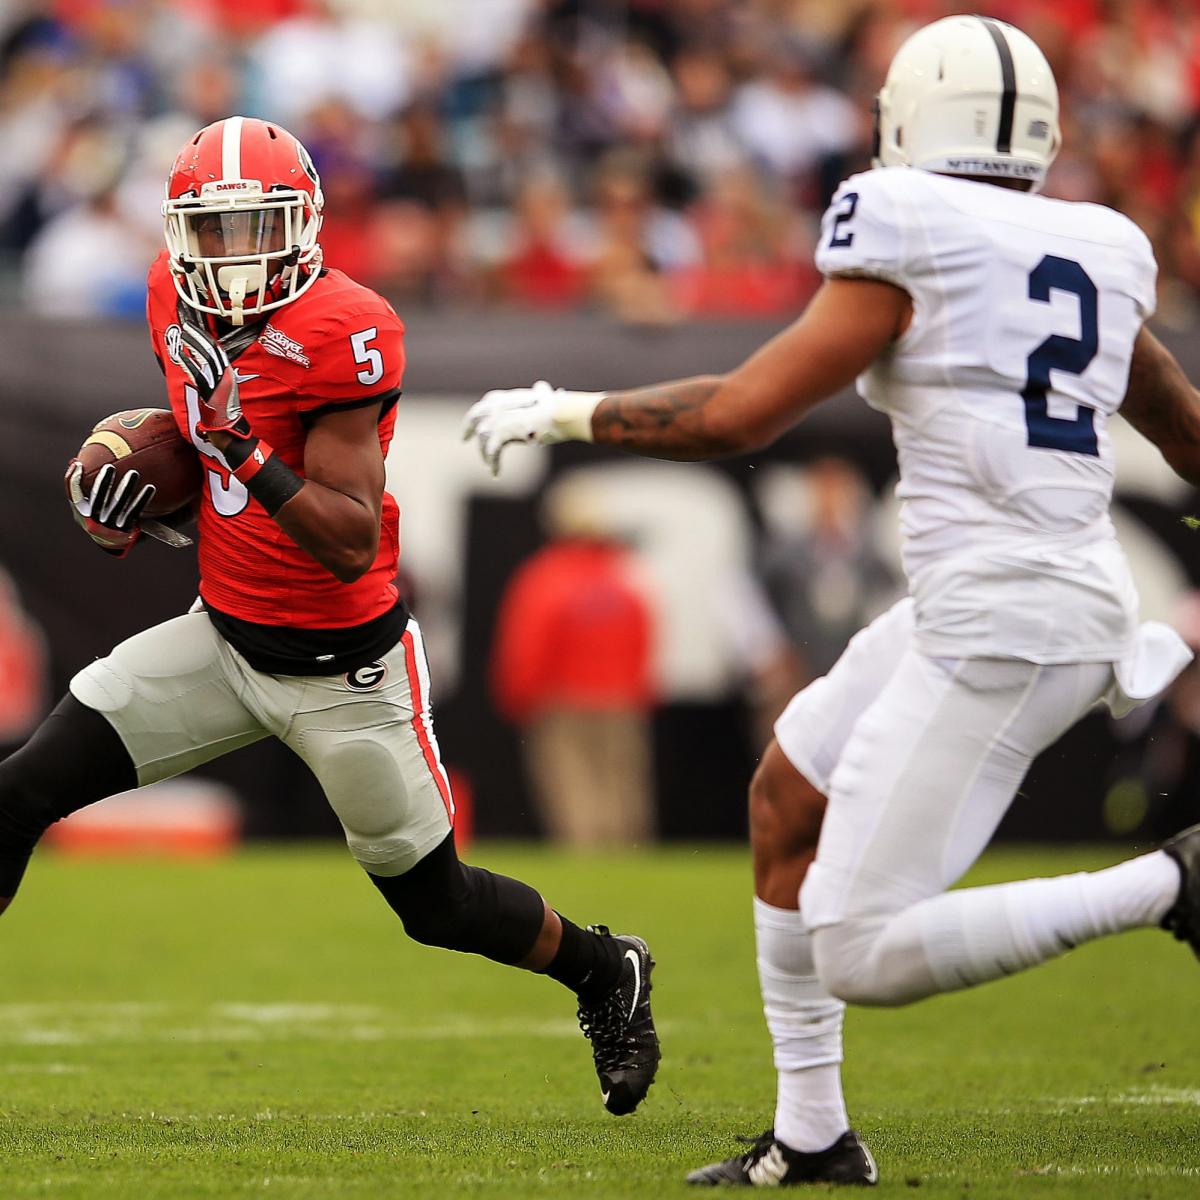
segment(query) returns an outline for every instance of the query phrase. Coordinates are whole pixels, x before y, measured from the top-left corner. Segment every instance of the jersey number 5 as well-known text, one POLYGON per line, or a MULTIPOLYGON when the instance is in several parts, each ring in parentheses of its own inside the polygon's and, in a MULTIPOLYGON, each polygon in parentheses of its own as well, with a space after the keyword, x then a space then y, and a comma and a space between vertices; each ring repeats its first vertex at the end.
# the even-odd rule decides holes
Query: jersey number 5
POLYGON ((364 364, 364 368, 355 374, 359 383, 369 386, 379 382, 384 374, 384 361, 380 350, 367 344, 378 336, 378 327, 370 327, 365 330, 349 335, 355 363, 364 364))
POLYGON ((1021 394, 1025 405, 1028 446, 1096 456, 1099 452, 1092 408, 1079 404, 1074 419, 1049 416, 1047 398, 1051 389, 1050 371, 1055 370, 1081 376, 1098 353, 1098 294, 1095 284, 1077 261, 1046 254, 1030 274, 1028 295, 1031 300, 1048 303, 1053 289, 1078 297, 1081 336, 1077 339, 1055 333, 1047 338, 1027 358, 1027 383, 1021 394))
POLYGON ((203 457, 212 461, 215 465, 205 465, 205 475, 213 507, 220 516, 231 517, 238 515, 247 507, 249 496, 246 486, 230 473, 220 453, 198 433, 198 426, 201 418, 197 390, 190 384, 185 386, 185 400, 188 416, 188 427, 192 442, 203 457))

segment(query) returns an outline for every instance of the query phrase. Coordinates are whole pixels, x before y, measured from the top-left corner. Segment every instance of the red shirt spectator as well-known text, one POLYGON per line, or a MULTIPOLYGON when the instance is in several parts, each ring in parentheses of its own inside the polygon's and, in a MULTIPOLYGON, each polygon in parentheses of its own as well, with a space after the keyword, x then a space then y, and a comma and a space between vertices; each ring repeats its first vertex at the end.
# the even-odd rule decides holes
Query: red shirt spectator
POLYGON ((574 307, 582 298, 587 284, 587 272, 580 264, 570 259, 548 242, 528 243, 520 251, 504 263, 501 271, 505 295, 515 302, 532 307, 558 309, 574 307))
POLYGON ((631 578, 628 552, 617 543, 571 537, 545 546, 517 569, 502 600, 492 665, 492 688, 499 710, 510 720, 522 722, 551 706, 600 711, 646 709, 654 697, 651 677, 652 623, 648 605, 631 578))

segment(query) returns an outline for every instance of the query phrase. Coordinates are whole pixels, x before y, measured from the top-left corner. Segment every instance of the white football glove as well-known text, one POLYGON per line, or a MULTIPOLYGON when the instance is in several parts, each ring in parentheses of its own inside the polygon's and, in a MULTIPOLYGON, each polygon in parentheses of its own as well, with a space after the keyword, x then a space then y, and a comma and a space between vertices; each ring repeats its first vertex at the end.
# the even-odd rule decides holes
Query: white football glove
POLYGON ((463 440, 477 439, 482 456, 494 476, 498 475, 500 455, 504 446, 514 442, 552 444, 570 440, 593 441, 591 419, 595 408, 607 393, 575 392, 553 387, 542 379, 529 388, 490 391, 469 409, 464 419, 463 440))

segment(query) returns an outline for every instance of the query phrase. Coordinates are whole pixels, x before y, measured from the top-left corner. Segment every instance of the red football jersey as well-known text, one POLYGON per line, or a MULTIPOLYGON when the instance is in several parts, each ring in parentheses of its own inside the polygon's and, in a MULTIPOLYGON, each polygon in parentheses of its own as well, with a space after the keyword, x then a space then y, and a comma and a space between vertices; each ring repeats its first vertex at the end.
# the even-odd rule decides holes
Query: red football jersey
MULTIPOLYGON (((264 625, 306 629, 345 628, 378 618, 397 604, 396 577, 399 549, 399 508, 392 495, 384 493, 379 550, 372 568, 354 583, 342 583, 300 547, 276 523, 227 468, 217 451, 197 434, 198 396, 180 362, 178 298, 163 250, 149 269, 147 314, 154 351, 164 369, 170 405, 180 429, 201 454, 205 475, 198 518, 201 597, 212 607, 238 619, 264 625)), ((404 366, 403 323, 385 299, 336 270, 328 270, 295 301, 272 312, 259 328, 258 337, 234 360, 242 408, 253 429, 298 475, 304 476, 304 450, 308 429, 321 412, 383 401, 378 440, 385 456, 395 424, 395 408, 404 366)))

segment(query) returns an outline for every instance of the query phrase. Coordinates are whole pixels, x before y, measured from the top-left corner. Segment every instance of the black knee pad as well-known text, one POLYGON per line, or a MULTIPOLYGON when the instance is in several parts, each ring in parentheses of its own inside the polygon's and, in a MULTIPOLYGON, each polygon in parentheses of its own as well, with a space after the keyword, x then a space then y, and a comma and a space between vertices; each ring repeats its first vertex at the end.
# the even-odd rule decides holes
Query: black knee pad
POLYGON ((520 962, 531 951, 544 923, 545 907, 540 894, 523 883, 458 861, 452 834, 408 872, 398 877, 368 876, 403 922, 407 935, 421 944, 478 954, 508 965, 520 962))

